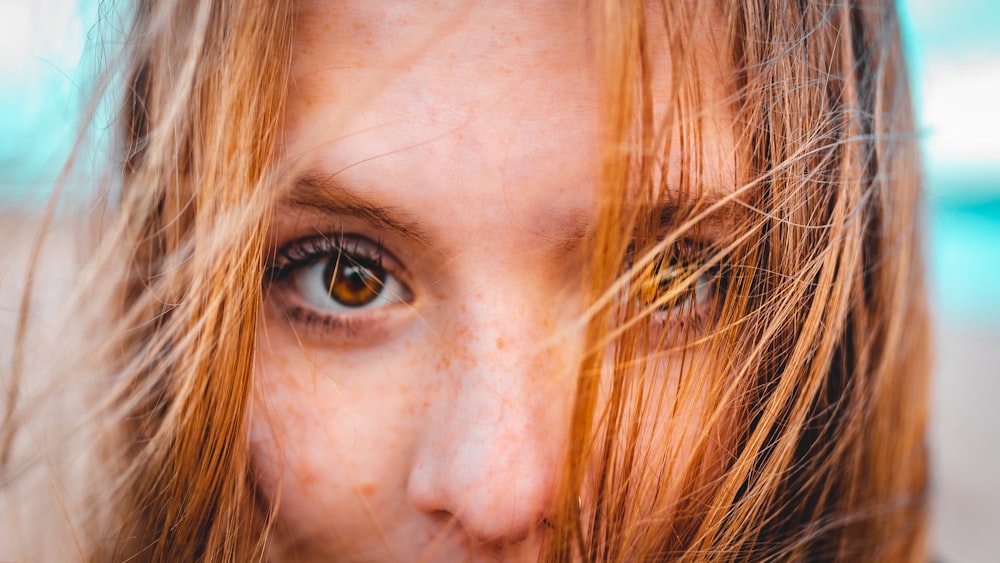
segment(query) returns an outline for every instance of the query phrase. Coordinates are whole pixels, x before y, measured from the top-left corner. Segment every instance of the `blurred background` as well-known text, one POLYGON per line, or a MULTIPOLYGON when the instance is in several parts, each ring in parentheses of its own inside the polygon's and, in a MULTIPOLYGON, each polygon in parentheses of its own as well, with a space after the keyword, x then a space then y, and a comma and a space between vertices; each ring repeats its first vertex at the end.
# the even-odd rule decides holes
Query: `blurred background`
POLYGON ((1000 258, 1000 107, 1000 3, 993 0, 897 0, 907 23, 906 39, 922 134, 930 231, 928 253, 936 321, 935 332, 936 357, 931 434, 933 451, 935 516, 932 540, 939 562, 1000 562, 1000 402, 1000 258))
MULTIPOLYGON (((906 25, 905 34, 920 123, 927 181, 928 251, 936 325, 932 433, 935 514, 932 538, 935 557, 940 562, 1000 561, 1000 2, 990 0, 900 0, 899 7, 906 25)), ((72 148, 89 87, 87 69, 80 66, 88 39, 93 40, 98 0, 0 0, 0 175, 0 209, 46 201, 51 183, 72 148)))

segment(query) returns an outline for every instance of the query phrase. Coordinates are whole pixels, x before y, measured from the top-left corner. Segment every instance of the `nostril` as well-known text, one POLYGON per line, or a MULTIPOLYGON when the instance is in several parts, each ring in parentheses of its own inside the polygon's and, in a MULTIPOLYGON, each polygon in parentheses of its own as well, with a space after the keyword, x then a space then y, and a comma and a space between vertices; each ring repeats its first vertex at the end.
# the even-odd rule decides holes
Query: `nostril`
POLYGON ((542 524, 545 514, 534 507, 538 504, 515 494, 505 487, 492 487, 478 488, 473 485, 459 483, 459 476, 451 476, 453 487, 427 488, 410 487, 410 504, 445 527, 463 530, 476 544, 502 544, 515 543, 523 540, 542 524))
POLYGON ((520 516, 514 517, 506 517, 502 515, 488 514, 483 518, 479 515, 469 515, 455 518, 461 532, 465 534, 476 547, 507 547, 535 541, 547 532, 546 518, 540 514, 527 517, 520 516))
POLYGON ((546 532, 545 519, 549 514, 553 499, 554 473, 550 464, 543 463, 524 451, 516 464, 493 451, 489 462, 473 463, 461 463, 459 453, 452 450, 451 455, 434 456, 431 460, 415 464, 410 475, 407 492, 411 506, 435 521, 435 526, 447 535, 456 532, 465 537, 475 546, 508 546, 536 538, 546 532))
POLYGON ((429 538, 429 543, 439 547, 455 543, 476 550, 485 550, 514 547, 529 544, 535 545, 555 527, 548 518, 540 514, 521 523, 495 515, 484 520, 476 515, 467 515, 463 517, 444 510, 437 510, 426 515, 435 523, 435 530, 429 538))

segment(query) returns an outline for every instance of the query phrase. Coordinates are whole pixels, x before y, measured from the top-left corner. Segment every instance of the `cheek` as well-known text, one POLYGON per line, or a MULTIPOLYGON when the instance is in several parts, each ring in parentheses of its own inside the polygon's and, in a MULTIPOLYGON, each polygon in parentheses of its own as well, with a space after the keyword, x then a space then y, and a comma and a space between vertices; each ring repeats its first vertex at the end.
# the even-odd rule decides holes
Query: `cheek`
MULTIPOLYGON (((620 452, 635 451, 630 473, 612 471, 623 480, 619 485, 630 497, 630 509, 640 518, 649 514, 674 515, 679 507, 705 504, 715 490, 713 484, 722 473, 726 448, 731 434, 729 409, 716 407, 715 390, 709 387, 718 379, 712 360, 701 350, 691 350, 686 354, 660 354, 635 369, 625 369, 618 376, 620 381, 626 382, 618 393, 623 393, 621 421, 615 434, 615 448, 620 452), (641 402, 643 407, 640 411, 635 408, 641 402)), ((613 377, 605 377, 601 395, 603 405, 609 405, 615 392, 612 388, 613 377)), ((590 467, 590 477, 609 473, 596 457, 590 467)), ((610 374, 614 369, 613 354, 608 354, 605 363, 605 373, 610 374)), ((620 467, 624 464, 620 456, 615 464, 620 467)))
MULTIPOLYGON (((702 351, 696 351, 672 363, 665 379, 663 394, 667 399, 657 413, 647 416, 647 427, 651 429, 651 450, 662 456, 662 460, 653 460, 652 467, 665 467, 664 474, 668 475, 666 505, 657 506, 654 510, 676 515, 677 509, 684 506, 689 514, 693 506, 703 506, 710 501, 727 461, 726 454, 732 441, 732 407, 719 404, 719 392, 714 387, 720 379, 715 362, 702 351)), ((676 524, 683 527, 687 524, 682 521, 676 524)))
POLYGON ((408 347, 398 354, 381 353, 376 360, 361 353, 310 349, 279 330, 267 331, 267 343, 258 346, 255 401, 251 421, 251 450, 253 467, 264 499, 273 502, 280 498, 279 529, 292 532, 295 542, 332 544, 339 538, 348 541, 369 533, 373 521, 384 525, 398 518, 398 498, 404 493, 408 463, 422 406, 408 387, 407 374, 415 372, 421 359, 407 353, 408 347))

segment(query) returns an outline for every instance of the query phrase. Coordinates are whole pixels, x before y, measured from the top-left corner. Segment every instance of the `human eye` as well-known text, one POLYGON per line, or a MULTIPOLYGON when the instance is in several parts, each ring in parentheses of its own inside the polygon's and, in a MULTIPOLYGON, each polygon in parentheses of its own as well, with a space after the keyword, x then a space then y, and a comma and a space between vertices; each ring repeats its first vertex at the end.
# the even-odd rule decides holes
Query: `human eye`
POLYGON ((278 249, 266 273, 266 299, 292 322, 303 326, 323 337, 352 338, 377 329, 392 307, 413 302, 413 293, 402 278, 405 274, 402 265, 385 250, 381 244, 361 235, 349 234, 324 234, 295 240, 278 249))
POLYGON ((690 240, 681 240, 654 256, 638 273, 638 297, 643 309, 649 311, 654 320, 673 323, 693 321, 700 325, 709 320, 715 312, 726 285, 726 270, 724 261, 709 252, 709 245, 690 240))

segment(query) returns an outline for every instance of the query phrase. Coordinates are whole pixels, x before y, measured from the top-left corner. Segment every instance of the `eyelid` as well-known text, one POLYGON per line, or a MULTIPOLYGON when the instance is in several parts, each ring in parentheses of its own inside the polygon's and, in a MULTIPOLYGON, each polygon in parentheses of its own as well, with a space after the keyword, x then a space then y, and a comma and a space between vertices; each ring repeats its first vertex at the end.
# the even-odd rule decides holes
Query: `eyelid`
POLYGON ((278 281, 295 269, 337 252, 343 252, 349 255, 360 256, 377 262, 384 267, 404 276, 409 276, 409 272, 395 256, 384 247, 380 240, 373 240, 365 236, 351 233, 328 233, 299 238, 283 245, 275 253, 268 266, 265 279, 269 281, 278 281))
POLYGON ((635 273, 653 267, 664 258, 672 254, 685 258, 695 258, 689 262, 702 263, 707 261, 700 258, 707 253, 707 249, 715 246, 714 241, 700 238, 682 237, 675 239, 670 245, 664 245, 664 239, 656 241, 656 243, 644 248, 640 255, 636 251, 635 242, 630 243, 626 250, 625 263, 628 271, 635 273), (637 253, 640 260, 636 262, 637 253))

